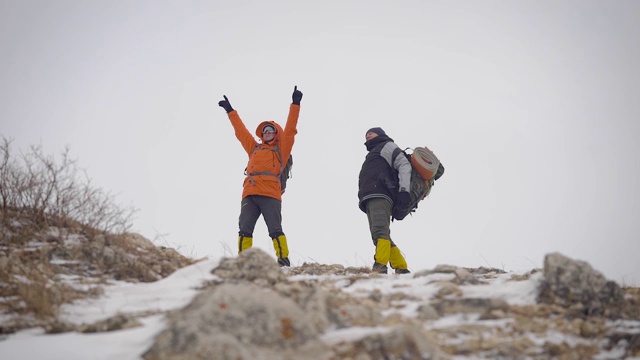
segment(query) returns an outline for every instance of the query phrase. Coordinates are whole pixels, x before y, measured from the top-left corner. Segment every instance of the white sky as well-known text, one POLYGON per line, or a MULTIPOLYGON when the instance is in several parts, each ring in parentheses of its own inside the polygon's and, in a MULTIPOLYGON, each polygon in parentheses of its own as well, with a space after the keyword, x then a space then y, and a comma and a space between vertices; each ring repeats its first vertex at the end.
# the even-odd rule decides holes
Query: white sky
MULTIPOLYGON (((541 268, 544 254, 554 251, 586 261, 612 279, 631 285, 640 282, 639 172, 640 94, 640 1, 464 1, 460 2, 408 1, 320 1, 310 4, 293 1, 111 1, 107 2, 0 0, 0 135, 16 139, 13 146, 22 149, 40 142, 48 153, 59 153, 66 145, 97 186, 117 194, 119 202, 140 208, 133 229, 162 245, 174 246, 187 255, 216 257, 236 249, 238 214, 246 156, 218 102, 226 94, 251 131, 263 120, 272 119, 284 125, 294 84, 304 93, 294 154, 295 164, 282 207, 293 265, 308 261, 358 266, 372 264, 373 249, 365 215, 357 208, 357 176, 365 155, 364 134, 369 127, 380 126, 402 147, 428 145, 446 165, 446 172, 414 217, 392 225, 392 237, 406 256, 410 269, 430 268, 443 263, 469 267, 490 266, 509 270, 541 268)), ((262 218, 254 234, 254 245, 274 253, 262 218)))

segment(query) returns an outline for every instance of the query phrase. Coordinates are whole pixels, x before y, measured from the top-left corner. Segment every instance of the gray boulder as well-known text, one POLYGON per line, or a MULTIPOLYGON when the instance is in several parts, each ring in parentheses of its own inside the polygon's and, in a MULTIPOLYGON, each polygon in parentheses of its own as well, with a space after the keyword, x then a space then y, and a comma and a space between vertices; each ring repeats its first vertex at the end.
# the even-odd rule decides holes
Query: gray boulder
POLYGON ((620 318, 625 304, 624 294, 618 284, 612 281, 608 281, 601 273, 595 270, 586 262, 571 259, 558 253, 550 253, 545 256, 543 273, 544 279, 539 288, 538 302, 542 303, 559 305, 570 309, 574 316, 582 316, 599 315, 614 318, 620 318))

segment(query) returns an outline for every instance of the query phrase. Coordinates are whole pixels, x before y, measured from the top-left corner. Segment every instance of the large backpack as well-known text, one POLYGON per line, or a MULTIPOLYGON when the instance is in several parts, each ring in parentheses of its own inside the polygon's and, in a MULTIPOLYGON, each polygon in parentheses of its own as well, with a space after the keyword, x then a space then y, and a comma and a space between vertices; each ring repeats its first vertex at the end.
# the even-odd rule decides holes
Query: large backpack
MULTIPOLYGON (((282 167, 282 160, 278 145, 274 148, 268 147, 263 147, 262 144, 257 144, 259 145, 255 146, 252 152, 259 150, 267 150, 274 151, 281 166, 281 171, 279 175, 280 179, 281 187, 281 193, 284 193, 286 188, 286 183, 289 178, 291 178, 291 171, 293 164, 293 157, 291 154, 286 164, 282 167)), ((245 168, 244 175, 253 175, 255 174, 247 174, 247 168, 245 168)), ((267 175, 271 175, 278 176, 276 174, 267 173, 267 175)), ((264 173, 254 173, 257 174, 265 175, 264 173)))
POLYGON ((444 167, 434 153, 426 147, 416 147, 409 155, 404 149, 402 151, 412 165, 410 188, 410 202, 408 207, 404 208, 399 208, 395 202, 392 211, 392 218, 395 220, 402 220, 408 215, 416 211, 419 202, 429 195, 432 188, 437 180, 441 177, 444 172, 444 167))

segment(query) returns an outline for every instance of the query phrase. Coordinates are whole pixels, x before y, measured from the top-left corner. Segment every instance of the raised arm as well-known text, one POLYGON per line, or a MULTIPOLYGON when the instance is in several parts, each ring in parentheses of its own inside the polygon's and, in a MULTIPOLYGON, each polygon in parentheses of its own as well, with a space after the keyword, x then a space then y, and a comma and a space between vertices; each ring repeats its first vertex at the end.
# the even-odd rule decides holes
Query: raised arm
POLYGON ((286 162, 292 150, 297 132, 297 126, 300 110, 300 104, 303 94, 295 85, 292 97, 292 103, 290 106, 289 112, 281 140, 281 153, 283 158, 283 162, 286 162))
POLYGON ((247 154, 251 154, 254 147, 258 144, 252 135, 248 130, 242 121, 237 111, 233 109, 226 95, 223 95, 224 100, 219 101, 218 105, 224 109, 227 113, 235 132, 236 137, 240 142, 247 154))

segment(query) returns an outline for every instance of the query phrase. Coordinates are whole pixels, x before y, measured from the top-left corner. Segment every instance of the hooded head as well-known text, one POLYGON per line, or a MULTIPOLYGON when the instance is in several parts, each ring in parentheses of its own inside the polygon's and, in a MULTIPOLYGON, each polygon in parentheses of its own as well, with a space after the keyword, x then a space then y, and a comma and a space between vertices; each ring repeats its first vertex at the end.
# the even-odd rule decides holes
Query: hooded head
POLYGON ((375 127, 368 130, 365 134, 366 143, 364 143, 367 148, 370 152, 375 146, 383 142, 392 141, 394 139, 389 138, 383 129, 379 127, 375 127), (370 133, 376 134, 372 136, 370 133))
POLYGON ((376 127, 369 129, 365 134, 365 135, 369 133, 370 132, 372 132, 378 135, 379 136, 386 136, 386 134, 384 130, 382 128, 378 127, 376 127))
POLYGON ((256 135, 261 139, 264 144, 265 142, 265 134, 269 132, 275 132, 275 136, 269 140, 269 142, 277 140, 279 138, 279 134, 284 130, 278 124, 273 121, 263 121, 265 122, 260 123, 256 129, 256 135))

